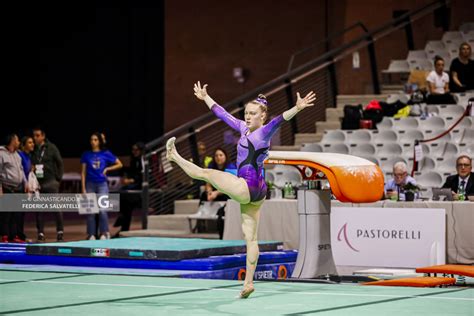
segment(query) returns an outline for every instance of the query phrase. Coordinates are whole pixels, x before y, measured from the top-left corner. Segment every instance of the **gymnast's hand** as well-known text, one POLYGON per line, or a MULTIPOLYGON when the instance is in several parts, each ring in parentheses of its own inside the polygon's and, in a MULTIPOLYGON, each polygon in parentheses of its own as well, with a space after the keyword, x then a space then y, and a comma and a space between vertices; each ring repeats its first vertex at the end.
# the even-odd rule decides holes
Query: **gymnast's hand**
POLYGON ((314 103, 312 103, 316 100, 316 96, 314 92, 312 91, 311 91, 303 98, 302 99, 299 93, 297 93, 297 99, 296 106, 299 111, 300 111, 308 107, 314 106, 314 103))
POLYGON ((201 100, 204 100, 208 94, 206 88, 209 85, 205 84, 204 84, 202 88, 199 80, 196 85, 196 82, 194 85, 194 93, 197 98, 201 100))

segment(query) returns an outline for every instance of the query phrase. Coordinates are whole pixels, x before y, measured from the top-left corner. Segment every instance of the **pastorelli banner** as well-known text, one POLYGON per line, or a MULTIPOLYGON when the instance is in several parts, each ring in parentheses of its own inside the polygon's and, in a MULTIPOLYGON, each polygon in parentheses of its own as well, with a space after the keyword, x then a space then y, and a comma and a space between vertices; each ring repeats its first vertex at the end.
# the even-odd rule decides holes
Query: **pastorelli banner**
POLYGON ((0 212, 77 212, 81 214, 90 214, 99 213, 99 211, 116 212, 120 211, 120 198, 119 194, 97 194, 93 193, 79 194, 54 194, 32 193, 26 194, 6 194, 0 195, 0 212))
POLYGON ((412 268, 445 263, 445 242, 446 236, 445 209, 409 208, 359 208, 333 207, 331 217, 331 238, 334 259, 337 265, 412 268))

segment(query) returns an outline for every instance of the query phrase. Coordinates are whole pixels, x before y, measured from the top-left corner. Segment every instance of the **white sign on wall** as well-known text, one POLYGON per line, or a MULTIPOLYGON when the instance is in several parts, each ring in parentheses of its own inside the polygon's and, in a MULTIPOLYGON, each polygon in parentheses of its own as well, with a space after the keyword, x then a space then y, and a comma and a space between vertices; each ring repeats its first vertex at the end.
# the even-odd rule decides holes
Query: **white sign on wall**
POLYGON ((365 266, 413 268, 445 263, 445 242, 446 236, 445 209, 409 208, 367 208, 333 207, 331 211, 331 240, 334 258, 336 265, 349 266, 365 266))

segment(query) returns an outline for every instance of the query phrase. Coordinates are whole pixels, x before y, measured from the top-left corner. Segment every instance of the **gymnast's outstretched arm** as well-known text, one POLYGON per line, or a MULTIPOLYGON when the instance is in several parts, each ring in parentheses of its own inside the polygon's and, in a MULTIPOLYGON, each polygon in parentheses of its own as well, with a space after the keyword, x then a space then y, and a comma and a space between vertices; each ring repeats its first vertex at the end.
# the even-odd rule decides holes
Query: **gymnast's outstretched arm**
POLYGON ((233 129, 239 132, 242 124, 246 124, 243 121, 236 118, 229 113, 222 107, 213 100, 208 94, 206 89, 208 85, 206 83, 201 87, 199 80, 194 86, 194 93, 198 99, 203 100, 209 108, 217 117, 223 121, 233 129))
POLYGON ((295 115, 307 107, 315 106, 314 105, 314 101, 316 100, 316 96, 314 92, 312 91, 311 91, 303 98, 302 99, 299 93, 297 93, 297 100, 296 105, 292 108, 288 110, 283 113, 283 118, 287 121, 291 120, 295 115))

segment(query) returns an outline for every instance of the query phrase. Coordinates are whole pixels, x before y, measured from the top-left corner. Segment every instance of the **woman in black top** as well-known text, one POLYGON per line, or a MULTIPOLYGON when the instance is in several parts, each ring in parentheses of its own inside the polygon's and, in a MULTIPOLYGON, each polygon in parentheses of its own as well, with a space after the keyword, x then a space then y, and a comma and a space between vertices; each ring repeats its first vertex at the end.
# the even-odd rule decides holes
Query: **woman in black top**
POLYGON ((450 68, 450 92, 462 92, 474 89, 474 61, 470 59, 471 53, 471 46, 465 42, 460 45, 459 52, 459 57, 453 59, 450 68))

